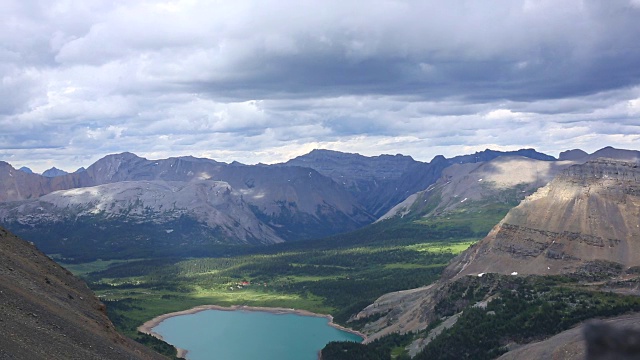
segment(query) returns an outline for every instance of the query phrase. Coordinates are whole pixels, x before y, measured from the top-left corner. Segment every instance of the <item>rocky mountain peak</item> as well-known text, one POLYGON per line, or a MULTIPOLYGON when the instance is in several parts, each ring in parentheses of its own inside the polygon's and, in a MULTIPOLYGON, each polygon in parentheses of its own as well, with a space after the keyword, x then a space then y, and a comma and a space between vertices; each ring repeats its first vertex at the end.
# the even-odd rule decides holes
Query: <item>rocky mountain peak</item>
POLYGON ((447 159, 442 155, 436 155, 431 161, 431 163, 442 163, 447 161, 447 159))
POLYGON ((570 167, 563 171, 557 181, 565 181, 583 184, 592 183, 601 183, 604 181, 633 182, 640 182, 640 171, 638 163, 605 158, 599 158, 587 162, 581 165, 570 167))
POLYGON ((51 178, 61 176, 67 175, 69 173, 65 171, 57 168, 55 167, 53 167, 43 172, 42 176, 51 178))
POLYGON ((640 151, 621 149, 614 148, 610 146, 607 146, 595 152, 589 156, 590 159, 603 158, 608 158, 622 160, 632 162, 640 162, 640 151))
POLYGON ((510 155, 511 156, 521 156, 537 160, 552 161, 556 160, 554 157, 537 151, 530 148, 528 149, 521 149, 514 151, 501 151, 488 149, 472 154, 457 156, 450 159, 451 163, 471 163, 489 161, 498 157, 510 155))
POLYGON ((563 161, 564 160, 578 160, 586 158, 589 154, 584 151, 579 149, 574 149, 570 150, 564 151, 559 154, 559 160, 563 161))
POLYGON ((550 183, 523 201, 509 212, 505 218, 484 239, 451 263, 445 272, 449 277, 485 273, 510 273, 543 275, 575 272, 595 261, 603 261, 620 264, 627 267, 640 265, 640 169, 638 163, 609 159, 597 159, 586 163, 572 166, 564 171, 550 183))
POLYGON ((127 170, 130 169, 135 168, 137 163, 138 164, 146 162, 147 160, 129 152, 124 152, 124 153, 108 155, 88 167, 86 172, 94 179, 95 184, 103 184, 116 181, 121 181, 127 179, 127 170), (120 171, 122 168, 123 172, 120 171))

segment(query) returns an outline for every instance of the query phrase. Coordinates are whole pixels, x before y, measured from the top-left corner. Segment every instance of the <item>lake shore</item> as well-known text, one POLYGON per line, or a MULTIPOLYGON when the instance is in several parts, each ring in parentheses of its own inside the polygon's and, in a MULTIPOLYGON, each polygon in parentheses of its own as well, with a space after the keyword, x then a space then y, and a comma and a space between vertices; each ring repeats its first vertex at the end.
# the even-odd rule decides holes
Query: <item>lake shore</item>
MULTIPOLYGON (((229 307, 225 307, 217 305, 202 305, 190 309, 161 315, 150 320, 139 326, 137 330, 141 332, 155 337, 164 341, 163 337, 159 334, 154 332, 153 328, 157 326, 163 321, 172 317, 196 313, 207 310, 232 311, 245 311, 266 312, 276 314, 294 314, 304 316, 309 316, 325 318, 329 320, 329 325, 335 328, 361 337, 363 342, 367 340, 367 336, 361 332, 333 323, 333 316, 326 314, 318 314, 305 310, 289 308, 255 307, 240 305, 234 305, 229 307)), ((176 347, 178 353, 178 357, 186 357, 187 350, 176 347)))

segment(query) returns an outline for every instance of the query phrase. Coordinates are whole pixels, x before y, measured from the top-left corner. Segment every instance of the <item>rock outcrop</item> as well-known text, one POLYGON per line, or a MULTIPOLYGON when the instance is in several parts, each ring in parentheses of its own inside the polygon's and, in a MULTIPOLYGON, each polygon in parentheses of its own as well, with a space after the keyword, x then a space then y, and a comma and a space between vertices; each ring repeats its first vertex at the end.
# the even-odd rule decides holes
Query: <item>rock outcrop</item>
MULTIPOLYGON (((170 228, 171 223, 183 217, 187 217, 215 231, 220 243, 252 243, 271 244, 283 241, 270 227, 258 220, 240 193, 232 189, 227 183, 215 181, 196 180, 189 182, 141 181, 125 181, 90 187, 56 191, 43 196, 35 200, 0 204, 0 221, 5 224, 15 224, 32 227, 51 227, 57 223, 78 221, 82 219, 110 220, 122 219, 131 224, 154 224, 165 228, 170 232, 182 230, 170 228)), ((73 234, 61 234, 60 236, 69 237, 73 234)))
POLYGON ((486 162, 455 164, 443 170, 440 179, 426 189, 412 195, 393 208, 378 220, 379 221, 399 216, 427 217, 444 216, 454 211, 465 209, 476 211, 480 211, 484 208, 504 205, 507 209, 516 205, 523 199, 552 180, 554 176, 575 163, 568 161, 548 161, 510 155, 496 158, 486 162))
POLYGON ((545 275, 573 272, 593 261, 606 261, 621 264, 626 267, 640 265, 640 167, 638 163, 607 159, 597 159, 581 165, 572 166, 509 212, 487 237, 452 262, 445 272, 445 277, 456 277, 487 272, 506 274, 512 273, 545 275))

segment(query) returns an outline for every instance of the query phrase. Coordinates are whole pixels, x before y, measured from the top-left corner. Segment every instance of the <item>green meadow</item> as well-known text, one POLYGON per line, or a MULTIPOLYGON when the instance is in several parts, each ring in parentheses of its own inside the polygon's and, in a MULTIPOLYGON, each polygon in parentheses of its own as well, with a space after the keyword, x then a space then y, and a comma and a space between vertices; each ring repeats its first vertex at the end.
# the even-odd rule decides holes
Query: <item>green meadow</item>
POLYGON ((404 240, 404 245, 391 245, 395 242, 383 241, 367 245, 362 243, 351 244, 347 241, 334 246, 330 244, 316 250, 311 243, 301 243, 251 250, 246 253, 213 258, 169 259, 139 259, 127 261, 96 261, 89 263, 68 265, 69 270, 85 278, 96 293, 107 305, 109 315, 120 330, 132 338, 137 336, 136 328, 146 321, 165 313, 183 310, 206 304, 226 306, 239 305, 293 308, 334 315, 336 321, 345 324, 350 316, 363 308, 385 293, 423 286, 435 281, 450 259, 473 244, 478 239, 463 239, 431 242, 427 239, 404 240))
POLYGON ((418 221, 391 220, 381 224, 373 224, 354 232, 313 241, 291 242, 269 246, 215 248, 216 257, 159 258, 107 261, 100 260, 77 264, 63 264, 71 271, 84 278, 107 306, 108 315, 121 333, 160 350, 165 349, 164 345, 138 332, 138 326, 159 315, 188 309, 201 305, 231 306, 236 305, 293 308, 333 315, 336 322, 356 329, 364 324, 348 323, 349 318, 385 293, 425 286, 435 281, 452 258, 479 240, 479 236, 465 226, 436 226, 418 221))

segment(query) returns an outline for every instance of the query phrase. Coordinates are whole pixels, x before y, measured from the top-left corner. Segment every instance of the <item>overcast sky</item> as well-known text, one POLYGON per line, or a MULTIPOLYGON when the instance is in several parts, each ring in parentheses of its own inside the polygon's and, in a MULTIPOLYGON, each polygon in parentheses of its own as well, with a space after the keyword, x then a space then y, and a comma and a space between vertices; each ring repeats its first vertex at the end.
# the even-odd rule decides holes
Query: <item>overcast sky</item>
POLYGON ((223 0, 219 1, 55 0, 1 0, 0 11, 0 160, 41 171, 53 166, 72 171, 111 153, 129 151, 150 159, 187 155, 253 164, 281 162, 319 147, 370 155, 402 153, 427 162, 439 153, 449 157, 488 148, 504 150, 532 147, 555 156, 562 150, 578 148, 591 152, 607 145, 640 150, 640 0, 422 0, 418 1, 346 0, 223 0))

